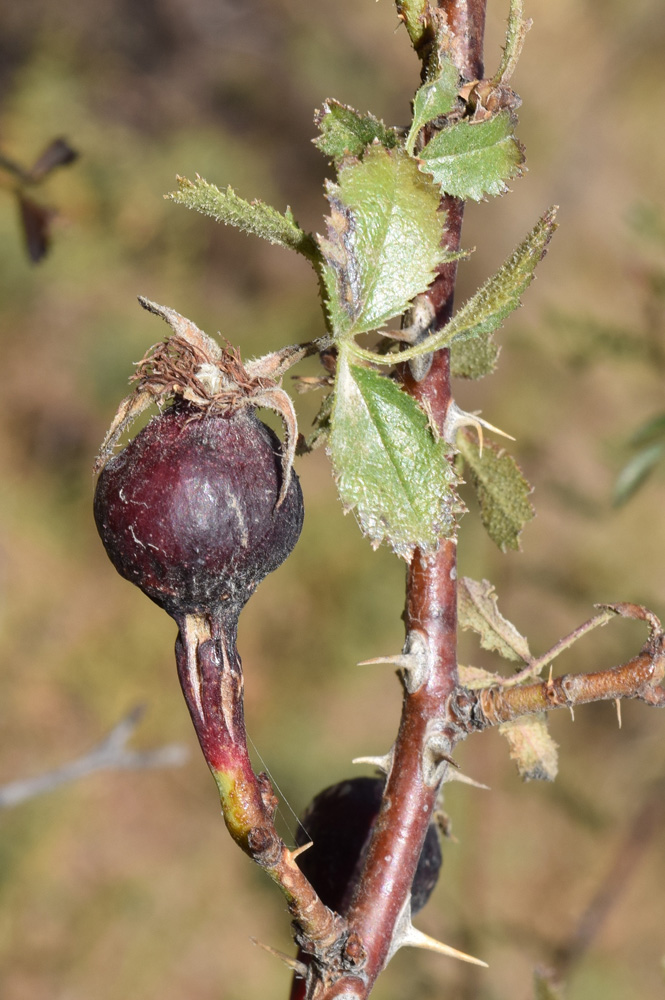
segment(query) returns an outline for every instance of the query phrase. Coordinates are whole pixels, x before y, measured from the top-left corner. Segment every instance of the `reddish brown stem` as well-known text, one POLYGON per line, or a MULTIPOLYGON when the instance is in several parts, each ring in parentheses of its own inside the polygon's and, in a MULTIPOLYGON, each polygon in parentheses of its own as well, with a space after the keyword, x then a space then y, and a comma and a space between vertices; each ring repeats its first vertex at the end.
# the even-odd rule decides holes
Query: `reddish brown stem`
POLYGON ((345 922, 325 906, 297 865, 294 857, 276 831, 274 821, 277 800, 266 774, 254 774, 247 747, 243 705, 243 679, 241 663, 235 646, 236 622, 205 615, 185 615, 179 622, 179 632, 176 644, 176 658, 180 682, 203 753, 218 786, 225 822, 234 840, 280 887, 285 895, 299 933, 313 954, 327 952, 345 930, 345 922))
MULTIPOLYGON (((457 731, 446 727, 443 708, 458 684, 456 650, 457 617, 456 542, 446 539, 435 554, 416 551, 408 571, 405 621, 407 636, 418 634, 428 657, 426 677, 413 691, 406 681, 402 717, 385 790, 383 806, 375 826, 364 866, 347 915, 350 931, 363 944, 358 971, 341 977, 334 984, 311 981, 307 996, 321 1000, 343 997, 347 1000, 364 1000, 398 943, 400 920, 408 920, 408 903, 413 878, 443 775, 441 765, 454 746, 457 731)), ((482 53, 486 0, 443 0, 438 4, 453 40, 453 56, 463 78, 473 80, 482 77, 482 53)), ((442 428, 451 397, 449 351, 436 353, 428 373, 419 382, 405 365, 401 374, 404 389, 426 407, 437 427, 442 428)), ((457 268, 454 262, 443 265, 427 294, 436 314, 433 329, 441 328, 451 317, 457 268)), ((463 204, 451 198, 444 198, 441 208, 447 213, 445 245, 455 252, 460 246, 463 204)))
POLYGON ((583 674, 570 674, 538 683, 508 689, 496 686, 477 692, 460 690, 451 709, 461 727, 469 731, 478 730, 512 721, 524 716, 562 707, 572 709, 578 705, 604 700, 639 699, 655 706, 665 707, 665 688, 659 686, 665 672, 661 641, 657 650, 645 650, 627 663, 607 670, 583 674))

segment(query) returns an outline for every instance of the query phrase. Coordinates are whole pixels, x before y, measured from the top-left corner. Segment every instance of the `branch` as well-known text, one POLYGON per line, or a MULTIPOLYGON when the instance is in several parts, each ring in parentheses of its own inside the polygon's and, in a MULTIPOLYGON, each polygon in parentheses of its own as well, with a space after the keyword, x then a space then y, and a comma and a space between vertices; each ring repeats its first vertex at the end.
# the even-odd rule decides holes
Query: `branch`
POLYGON ((53 770, 33 778, 18 780, 0 787, 0 808, 10 808, 30 799, 98 771, 107 770, 129 770, 181 766, 187 758, 188 752, 184 745, 172 744, 145 751, 132 750, 126 746, 144 714, 144 708, 139 706, 134 709, 113 728, 107 737, 86 754, 53 770))
MULTIPOLYGON (((404 697, 401 721, 384 794, 384 803, 376 823, 355 892, 347 914, 350 937, 360 942, 356 969, 331 986, 310 978, 307 998, 320 1000, 343 996, 348 1000, 363 1000, 393 953, 401 946, 416 941, 410 925, 409 898, 415 870, 457 733, 442 728, 441 709, 458 685, 456 649, 457 618, 456 543, 444 539, 435 555, 416 550, 408 572, 405 620, 407 636, 405 651, 413 669, 404 671, 404 697)), ((453 56, 462 77, 469 81, 482 77, 482 51, 486 0, 439 0, 439 15, 447 21, 449 36, 453 41, 453 56)), ((402 367, 402 387, 423 405, 441 432, 451 398, 449 350, 441 350, 425 362, 402 367)), ((425 294, 435 318, 429 332, 442 326, 451 318, 458 261, 451 261, 440 267, 437 279, 425 294)), ((444 243, 449 252, 459 251, 464 203, 446 196, 441 203, 447 219, 444 243)), ((418 47, 424 66, 429 55, 418 47)))
POLYGON ((572 711, 578 705, 605 700, 638 699, 657 707, 665 707, 665 689, 662 685, 665 675, 665 634, 656 616, 645 609, 631 604, 607 605, 609 610, 623 616, 647 621, 650 629, 649 637, 640 653, 626 664, 596 672, 580 674, 570 674, 540 682, 511 688, 496 684, 481 691, 458 690, 451 701, 450 710, 457 725, 467 732, 476 731, 515 720, 523 716, 564 707, 572 711))

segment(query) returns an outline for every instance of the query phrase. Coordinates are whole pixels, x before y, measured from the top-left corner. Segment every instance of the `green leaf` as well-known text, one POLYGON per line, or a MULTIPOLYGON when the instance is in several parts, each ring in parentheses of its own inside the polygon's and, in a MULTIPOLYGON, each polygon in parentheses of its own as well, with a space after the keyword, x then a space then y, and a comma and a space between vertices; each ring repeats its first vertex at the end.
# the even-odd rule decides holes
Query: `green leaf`
POLYGON ((428 25, 428 12, 429 5, 428 0, 396 0, 396 5, 398 16, 404 23, 406 27, 413 46, 417 49, 422 41, 428 25))
POLYGON ((517 65, 523 46, 526 34, 531 26, 531 21, 524 18, 524 0, 510 0, 510 6, 506 39, 502 60, 498 70, 492 79, 494 85, 505 84, 511 79, 517 65))
POLYGON ((362 115, 350 107, 330 99, 324 103, 322 111, 316 113, 315 121, 321 133, 314 143, 323 154, 338 163, 345 155, 360 157, 373 142, 377 141, 386 148, 394 148, 398 142, 397 132, 372 115, 362 115))
POLYGON ((480 338, 487 340, 509 314, 520 305, 520 298, 533 279, 536 266, 544 256, 556 225, 555 219, 556 211, 555 207, 549 209, 502 267, 464 304, 443 328, 418 344, 396 354, 379 356, 354 345, 353 349, 357 356, 370 360, 377 364, 394 364, 397 360, 402 361, 449 346, 456 341, 480 338))
POLYGON ((451 375, 458 378, 477 379, 493 373, 496 368, 500 351, 499 347, 490 336, 454 341, 451 347, 450 363, 451 367, 451 375))
POLYGON ((440 245, 446 216, 439 212, 439 192, 418 169, 416 161, 400 150, 389 151, 379 146, 371 146, 361 162, 346 163, 340 171, 338 185, 328 184, 327 195, 332 210, 327 222, 328 238, 318 237, 325 263, 323 274, 327 292, 329 317, 334 335, 341 338, 376 329, 404 311, 412 299, 427 288, 435 276, 435 268, 449 256, 440 245))
POLYGON ((448 457, 448 447, 444 441, 434 437, 426 415, 412 398, 400 390, 393 381, 369 369, 349 363, 347 345, 342 343, 338 362, 329 449, 340 496, 346 510, 354 510, 363 532, 375 547, 386 540, 397 554, 409 561, 416 547, 434 551, 441 537, 454 537, 456 530, 456 516, 464 511, 456 492, 457 478, 448 457))
POLYGON ((481 454, 479 447, 472 435, 465 431, 459 431, 457 437, 457 448, 464 459, 479 502, 481 519, 490 536, 502 551, 519 548, 520 534, 525 524, 534 517, 534 511, 529 499, 532 488, 526 480, 514 458, 491 442, 486 441, 481 454))
POLYGON ((617 478, 613 492, 613 505, 618 507, 627 502, 644 483, 665 455, 665 443, 659 442, 650 445, 637 452, 624 467, 617 478))
POLYGON ((320 254, 314 238, 298 226, 290 210, 283 214, 261 201, 248 202, 238 196, 229 185, 224 191, 198 176, 195 181, 177 176, 178 190, 167 195, 170 200, 211 217, 215 220, 261 237, 274 244, 297 251, 317 267, 320 263, 320 254))
POLYGON ((524 157, 523 148, 513 134, 515 121, 510 112, 503 110, 489 120, 475 122, 465 119, 442 130, 435 135, 420 153, 423 164, 422 169, 431 174, 443 193, 463 199, 482 200, 485 196, 503 194, 507 189, 506 181, 520 175, 524 157))
POLYGON ((412 153, 418 133, 423 126, 437 117, 447 115, 455 105, 459 88, 459 71, 453 63, 446 59, 442 59, 438 77, 434 81, 426 83, 416 92, 413 103, 413 119, 405 147, 408 153, 412 153))
POLYGON ((558 760, 557 745, 548 732, 546 712, 535 715, 524 716, 516 720, 502 724, 497 729, 507 739, 510 747, 510 757, 516 762, 519 773, 524 780, 540 780, 553 781, 558 771, 558 760))
POLYGON ((464 576, 458 583, 458 614, 459 626, 463 629, 471 629, 479 635, 481 646, 488 650, 497 652, 503 657, 509 660, 527 663, 532 659, 527 640, 514 625, 502 616, 497 607, 497 599, 494 587, 487 579, 479 582, 464 576))

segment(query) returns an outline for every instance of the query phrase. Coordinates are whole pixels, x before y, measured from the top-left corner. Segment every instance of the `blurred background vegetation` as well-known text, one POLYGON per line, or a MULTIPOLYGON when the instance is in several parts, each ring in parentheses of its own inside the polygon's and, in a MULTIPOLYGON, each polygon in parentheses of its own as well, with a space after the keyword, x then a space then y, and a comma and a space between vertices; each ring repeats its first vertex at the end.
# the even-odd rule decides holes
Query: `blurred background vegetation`
MULTIPOLYGON (((249 935, 289 951, 288 914, 278 893, 230 842, 178 688, 173 659, 174 624, 109 567, 91 517, 92 461, 136 361, 166 330, 137 306, 138 293, 173 307, 210 332, 220 331, 249 356, 321 333, 314 276, 301 260, 164 201, 177 173, 234 185, 240 195, 292 207, 301 226, 321 231, 326 164, 311 143, 313 111, 328 95, 397 124, 406 120, 419 69, 390 3, 365 0, 94 0, 25 0, 0 10, 0 150, 30 164, 52 137, 63 134, 82 155, 77 163, 50 176, 38 196, 58 209, 51 254, 37 267, 27 260, 10 183, 0 194, 0 336, 2 340, 0 582, 0 783, 37 773, 84 752, 137 702, 149 705, 135 743, 146 747, 180 740, 192 749, 182 769, 97 775, 0 815, 0 993, 4 1000, 260 1000, 287 996, 289 972, 251 943, 249 935)), ((662 366, 611 345, 644 329, 663 356, 663 250, 628 225, 635 205, 662 205, 665 14, 660 0, 543 0, 526 5, 534 23, 514 83, 524 100, 519 134, 527 146, 529 171, 509 196, 468 209, 463 242, 478 249, 460 271, 460 301, 497 267, 549 204, 559 202, 561 227, 522 310, 502 333, 500 372, 481 383, 458 385, 458 401, 518 437, 513 450, 535 488, 536 520, 525 530, 523 553, 499 554, 471 514, 464 519, 460 542, 461 572, 496 583, 503 609, 542 651, 588 616, 595 601, 634 600, 665 614, 665 483, 659 470, 629 503, 614 510, 611 493, 633 429, 662 410, 662 366), (586 346, 595 339, 604 349, 592 359, 586 346)), ((619 731, 612 706, 601 705, 551 720, 562 754, 555 786, 522 785, 497 734, 472 739, 458 751, 464 771, 492 786, 491 794, 455 785, 445 799, 457 840, 445 847, 444 876, 419 925, 491 962, 489 973, 413 952, 399 954, 376 988, 377 999, 527 1000, 532 969, 569 938, 592 895, 607 880, 626 830, 665 770, 662 714, 628 702, 619 731)), ((400 649, 404 567, 386 552, 374 553, 339 508, 323 449, 298 463, 308 509, 303 537, 290 561, 263 584, 243 615, 239 645, 246 669, 249 732, 292 808, 298 813, 321 787, 354 773, 351 757, 387 751, 398 721, 400 688, 384 667, 357 668, 356 661, 400 649)), ((569 1000, 649 1000, 663 995, 664 839, 653 835, 596 941, 570 974, 569 1000)), ((559 670, 593 669, 627 660, 642 645, 643 627, 617 621, 557 662, 559 670)), ((500 56, 508 0, 489 0, 486 62, 491 72, 500 56)), ((462 662, 490 664, 465 635, 462 662)), ((305 430, 318 400, 308 395, 299 404, 305 430)), ((285 829, 295 821, 283 805, 285 829)))

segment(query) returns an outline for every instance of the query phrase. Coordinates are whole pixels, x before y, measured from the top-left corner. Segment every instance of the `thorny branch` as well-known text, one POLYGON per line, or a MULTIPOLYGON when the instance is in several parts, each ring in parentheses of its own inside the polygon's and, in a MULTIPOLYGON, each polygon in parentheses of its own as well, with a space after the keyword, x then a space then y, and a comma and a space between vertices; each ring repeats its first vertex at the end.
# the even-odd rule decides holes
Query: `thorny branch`
POLYGON ((86 754, 55 769, 31 778, 17 780, 0 787, 0 808, 10 808, 30 799, 98 771, 107 770, 156 768, 182 765, 187 758, 187 748, 178 744, 171 744, 145 751, 132 750, 127 745, 144 713, 143 707, 138 707, 121 720, 101 742, 86 754))
MULTIPOLYGON (((407 635, 406 652, 417 646, 419 658, 427 662, 423 680, 414 682, 405 674, 402 717, 386 785, 383 806, 374 829, 362 872, 347 915, 350 937, 358 941, 356 970, 330 985, 311 968, 307 997, 318 1000, 342 997, 346 1000, 361 1000, 369 994, 376 979, 394 951, 408 942, 410 927, 409 896, 414 873, 455 738, 441 723, 441 709, 458 685, 456 650, 457 616, 456 543, 445 540, 434 555, 416 550, 408 572, 405 620, 407 635)), ((443 0, 437 5, 446 21, 454 46, 452 55, 464 80, 471 81, 482 78, 482 53, 486 0, 443 0)), ((429 371, 415 366, 402 371, 403 388, 426 407, 441 430, 451 401, 449 350, 434 355, 429 371)), ((451 317, 457 268, 456 261, 445 264, 427 294, 435 318, 430 330, 441 328, 451 317)), ((450 251, 460 248, 463 203, 447 196, 440 207, 448 214, 444 242, 450 251)), ((429 54, 422 48, 418 53, 425 65, 429 54)))
MULTIPOLYGON (((377 977, 398 947, 414 942, 408 895, 426 832, 456 744, 470 732, 546 709, 608 698, 636 697, 654 704, 665 704, 665 690, 657 686, 664 676, 663 633, 648 612, 611 609, 649 620, 652 634, 640 655, 621 667, 594 674, 567 677, 511 688, 494 687, 475 693, 459 686, 456 649, 457 613, 456 543, 444 540, 434 555, 416 550, 408 571, 405 621, 407 637, 401 664, 404 695, 401 723, 395 744, 386 760, 387 778, 382 805, 346 917, 349 929, 341 959, 308 964, 306 984, 294 983, 293 1000, 366 1000, 377 977)), ((486 0, 438 0, 438 14, 445 19, 452 57, 464 82, 483 80, 482 54, 486 0)), ((452 402, 449 350, 401 367, 401 386, 423 405, 441 430, 452 402)), ((455 261, 443 265, 426 298, 435 319, 424 336, 444 326, 451 317, 457 268, 455 261)), ((447 218, 444 241, 448 250, 459 251, 464 204, 447 196, 440 205, 447 218)), ((426 33, 412 36, 412 41, 425 67, 435 37, 426 33)), ((605 617, 601 614, 557 645, 542 666, 605 617)))
POLYGON ((497 685, 473 692, 460 687, 451 700, 450 710, 462 730, 469 732, 512 721, 523 716, 563 707, 572 711, 578 705, 605 700, 637 699, 657 707, 665 707, 665 688, 661 686, 665 676, 665 635, 656 616, 642 607, 626 603, 608 606, 608 609, 623 616, 647 621, 650 631, 648 639, 640 653, 625 664, 600 671, 580 674, 569 674, 535 683, 509 688, 497 685))

